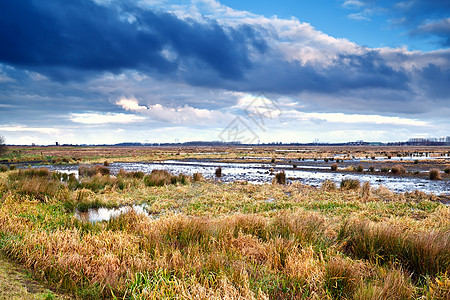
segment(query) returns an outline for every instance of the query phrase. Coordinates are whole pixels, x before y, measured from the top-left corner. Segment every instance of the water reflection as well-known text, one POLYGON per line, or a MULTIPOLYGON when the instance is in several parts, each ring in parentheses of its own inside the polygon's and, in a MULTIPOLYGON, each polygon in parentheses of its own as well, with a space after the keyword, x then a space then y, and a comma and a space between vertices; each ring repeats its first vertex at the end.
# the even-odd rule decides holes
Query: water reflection
MULTIPOLYGON (((450 184, 448 180, 433 181, 425 178, 387 176, 375 174, 352 174, 336 172, 320 172, 319 169, 329 169, 329 167, 314 166, 314 170, 310 170, 311 166, 298 163, 295 169, 290 165, 263 163, 239 163, 196 161, 166 161, 147 163, 142 162, 124 163, 114 163, 110 164, 111 173, 116 175, 121 168, 127 171, 141 171, 148 174, 155 169, 163 169, 175 174, 181 173, 192 176, 195 173, 202 173, 205 178, 215 179, 215 170, 218 166, 222 168, 222 177, 219 179, 224 182, 232 182, 238 180, 244 180, 255 184, 270 183, 274 176, 270 174, 270 169, 275 167, 275 172, 284 169, 287 177, 307 185, 319 187, 324 180, 328 179, 338 184, 345 178, 357 179, 361 181, 368 181, 374 188, 383 185, 395 192, 410 192, 416 190, 428 193, 433 193, 437 195, 450 195, 450 184)), ((53 170, 77 170, 78 166, 71 166, 58 165, 49 167, 53 170)))
POLYGON ((91 208, 86 211, 82 211, 76 210, 75 213, 75 217, 81 221, 87 222, 91 222, 96 223, 94 222, 108 221, 113 218, 125 213, 132 211, 138 214, 144 214, 149 215, 146 209, 147 205, 145 204, 139 204, 141 205, 124 206, 117 208, 107 208, 103 207, 99 208, 91 208))

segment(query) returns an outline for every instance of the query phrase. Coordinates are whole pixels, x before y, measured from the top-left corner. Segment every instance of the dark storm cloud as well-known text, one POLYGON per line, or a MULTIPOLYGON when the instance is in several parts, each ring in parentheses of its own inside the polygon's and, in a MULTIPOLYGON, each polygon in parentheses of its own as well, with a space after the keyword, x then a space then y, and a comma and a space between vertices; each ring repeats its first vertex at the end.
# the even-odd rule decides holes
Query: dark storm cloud
MULTIPOLYGON (((22 0, 4 0, 0 5, 0 40, 4 46, 0 48, 0 62, 22 69, 35 71, 48 76, 54 81, 65 82, 69 81, 80 82, 108 72, 117 74, 129 70, 136 70, 158 80, 163 79, 198 87, 221 88, 236 91, 264 91, 282 94, 293 94, 306 91, 325 94, 344 93, 351 90, 369 89, 408 90, 411 84, 411 73, 399 67, 394 69, 378 51, 366 49, 357 55, 339 55, 339 48, 334 60, 327 64, 307 63, 303 64, 296 60, 288 60, 278 47, 280 39, 269 35, 260 25, 224 26, 211 19, 181 19, 173 14, 154 11, 137 7, 133 1, 118 1, 108 5, 99 5, 90 0, 56 0, 52 1, 22 0)), ((439 81, 433 84, 446 84, 439 81)))
POLYGON ((387 64, 381 56, 375 51, 369 51, 360 55, 340 55, 330 64, 326 66, 319 66, 312 64, 300 64, 300 62, 272 61, 268 61, 259 66, 260 69, 247 75, 251 78, 243 86, 243 90, 250 90, 254 91, 263 90, 267 90, 281 94, 286 93, 296 93, 300 91, 305 91, 330 94, 338 93, 356 89, 373 88, 379 88, 397 90, 409 90, 408 83, 410 79, 409 74, 403 70, 395 70, 387 64))
POLYGON ((21 1, 7 0, 0 3, 0 39, 3 45, 0 49, 0 61, 5 63, 32 69, 50 76, 55 79, 64 80, 77 76, 81 78, 90 72, 103 71, 118 72, 125 69, 136 69, 148 72, 170 73, 175 71, 182 65, 186 63, 208 68, 224 78, 240 78, 245 70, 251 67, 249 52, 253 50, 264 51, 266 47, 264 42, 251 27, 243 26, 236 29, 220 27, 216 22, 209 20, 200 23, 193 20, 182 20, 171 14, 139 9, 133 6, 113 7, 100 6, 89 0, 21 1), (167 57, 163 51, 173 52, 174 58, 167 57), (80 71, 77 75, 73 70, 80 71))
POLYGON ((443 99, 448 101, 448 98, 450 94, 450 69, 443 69, 433 64, 429 64, 428 66, 420 70, 417 70, 420 80, 417 81, 427 93, 429 95, 434 98, 443 99))

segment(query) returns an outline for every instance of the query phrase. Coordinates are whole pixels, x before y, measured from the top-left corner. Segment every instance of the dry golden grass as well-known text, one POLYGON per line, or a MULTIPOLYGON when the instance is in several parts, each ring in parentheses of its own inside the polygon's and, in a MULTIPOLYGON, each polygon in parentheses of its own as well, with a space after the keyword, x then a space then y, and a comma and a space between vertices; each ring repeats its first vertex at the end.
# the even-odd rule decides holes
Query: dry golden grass
MULTIPOLYGON (((398 195, 381 188, 372 191, 369 184, 354 190, 324 188, 316 189, 299 184, 279 185, 226 184, 209 181, 199 181, 192 184, 166 184, 159 186, 146 186, 141 176, 122 172, 117 178, 98 175, 81 180, 80 186, 69 187, 69 183, 61 183, 66 196, 49 195, 44 203, 36 195, 19 193, 10 183, 9 174, 0 174, 0 250, 19 262, 37 277, 45 280, 54 286, 84 299, 113 298, 172 299, 340 299, 408 299, 416 297, 439 298, 448 294, 446 274, 449 270, 450 228, 450 208, 430 200, 430 196, 417 193, 398 195), (145 203, 151 217, 131 211, 110 220, 93 224, 76 219, 73 214, 74 208, 109 207, 145 203), (103 188, 88 188, 103 183, 103 188)), ((42 180, 52 181, 53 176, 42 176, 42 180)))

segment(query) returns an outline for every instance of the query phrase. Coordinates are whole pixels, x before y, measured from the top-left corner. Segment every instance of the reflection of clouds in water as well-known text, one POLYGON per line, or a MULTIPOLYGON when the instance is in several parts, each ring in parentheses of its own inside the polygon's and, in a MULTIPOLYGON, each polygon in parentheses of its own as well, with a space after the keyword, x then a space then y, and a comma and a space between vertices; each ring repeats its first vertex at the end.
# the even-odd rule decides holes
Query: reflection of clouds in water
MULTIPOLYGON (((164 169, 176 175, 180 173, 192 176, 195 173, 202 173, 205 178, 215 178, 215 169, 220 166, 222 169, 223 176, 219 179, 224 182, 232 182, 236 180, 246 180, 252 183, 258 184, 271 182, 274 176, 269 174, 269 169, 274 167, 276 172, 282 169, 285 170, 287 178, 294 178, 304 184, 315 186, 320 186, 324 180, 329 179, 339 184, 343 178, 359 179, 361 182, 368 181, 374 188, 383 185, 395 192, 401 192, 418 190, 429 193, 450 195, 450 185, 448 181, 434 181, 420 178, 400 177, 366 174, 345 174, 337 172, 330 173, 308 170, 308 168, 323 169, 329 169, 329 167, 317 166, 305 166, 300 162, 296 162, 297 168, 294 170, 291 165, 275 165, 264 163, 231 163, 192 161, 168 161, 158 163, 112 163, 110 167, 112 174, 116 174, 121 169, 128 171, 141 171, 148 173, 155 169, 164 169)), ((52 166, 53 170, 77 169, 77 166, 61 166, 52 166)))
POLYGON ((125 206, 117 208, 107 208, 103 207, 101 208, 92 208, 85 212, 81 212, 77 210, 75 213, 76 218, 82 221, 89 222, 94 222, 107 221, 124 213, 131 211, 133 211, 138 214, 147 214, 146 209, 146 204, 140 204, 142 205, 125 206))

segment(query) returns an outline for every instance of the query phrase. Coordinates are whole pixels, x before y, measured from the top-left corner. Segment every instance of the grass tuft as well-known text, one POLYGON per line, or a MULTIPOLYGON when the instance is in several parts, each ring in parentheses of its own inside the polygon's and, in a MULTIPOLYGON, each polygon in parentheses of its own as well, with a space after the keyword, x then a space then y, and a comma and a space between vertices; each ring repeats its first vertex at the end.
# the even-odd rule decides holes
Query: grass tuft
POLYGON ((442 178, 439 170, 437 169, 431 169, 429 172, 429 178, 432 180, 441 180, 442 178))
POLYGON ((356 179, 350 179, 346 178, 348 179, 343 179, 340 184, 340 189, 343 190, 352 190, 359 189, 360 187, 360 181, 356 179))

